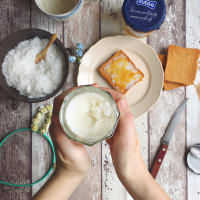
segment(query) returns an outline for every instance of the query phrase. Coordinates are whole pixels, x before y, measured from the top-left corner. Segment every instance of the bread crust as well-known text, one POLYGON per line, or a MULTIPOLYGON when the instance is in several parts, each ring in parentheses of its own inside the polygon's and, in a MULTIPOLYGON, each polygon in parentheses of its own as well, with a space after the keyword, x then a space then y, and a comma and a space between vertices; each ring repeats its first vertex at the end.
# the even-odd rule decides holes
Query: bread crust
MULTIPOLYGON (((143 72, 136 67, 135 65, 127 55, 121 50, 117 52, 112 56, 104 63, 98 68, 98 70, 104 79, 115 89, 125 94, 130 88, 138 82, 142 80, 144 76, 143 72), (136 75, 137 74, 139 74, 141 77, 135 82, 127 88, 127 86, 123 88, 114 81, 109 73, 106 72, 105 68, 113 63, 115 58, 123 55, 125 57, 125 61, 126 59, 132 65, 133 69, 137 71, 136 75)), ((132 70, 127 70, 127 72, 130 71, 132 70)), ((131 84, 130 82, 126 84, 131 84)), ((122 78, 123 80, 123 77, 119 77, 122 78)), ((114 71, 113 73, 115 73, 114 71)))
MULTIPOLYGON (((185 86, 185 85, 177 83, 169 82, 165 80, 164 81, 164 90, 171 90, 176 89, 176 88, 185 86)), ((167 55, 163 54, 159 54, 158 56, 160 60, 163 67, 164 72, 165 71, 167 58, 167 55)))
POLYGON ((185 85, 193 85, 196 77, 197 69, 197 62, 200 55, 200 50, 196 49, 185 48, 173 45, 168 46, 168 54, 166 67, 165 74, 165 80, 171 82, 179 83, 185 85))

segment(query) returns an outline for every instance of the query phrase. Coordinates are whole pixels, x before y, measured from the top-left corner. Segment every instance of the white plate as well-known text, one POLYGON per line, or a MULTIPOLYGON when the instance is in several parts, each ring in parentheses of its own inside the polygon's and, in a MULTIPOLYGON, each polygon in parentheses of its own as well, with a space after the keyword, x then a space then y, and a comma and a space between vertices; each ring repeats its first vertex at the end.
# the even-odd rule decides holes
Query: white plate
POLYGON ((135 118, 139 117, 141 115, 146 112, 156 103, 159 98, 163 85, 164 73, 159 59, 156 53, 153 48, 146 44, 130 36, 124 36, 120 35, 120 36, 107 37, 102 39, 90 48, 83 57, 82 61, 79 67, 79 72, 77 81, 78 85, 86 85, 94 83, 97 83, 101 86, 106 87, 110 87, 104 79, 100 75, 96 69, 103 63, 114 53, 119 50, 123 50, 136 65, 144 74, 144 79, 140 82, 135 85, 127 92, 126 96, 128 100, 130 106, 135 118))

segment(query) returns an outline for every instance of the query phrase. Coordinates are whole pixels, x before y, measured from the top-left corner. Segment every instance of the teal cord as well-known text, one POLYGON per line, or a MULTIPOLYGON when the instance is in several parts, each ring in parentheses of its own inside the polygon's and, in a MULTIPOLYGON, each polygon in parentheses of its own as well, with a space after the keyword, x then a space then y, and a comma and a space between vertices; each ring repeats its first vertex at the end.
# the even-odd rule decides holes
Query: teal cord
MULTIPOLYGON (((54 166, 56 161, 55 150, 53 144, 51 140, 48 136, 46 132, 44 135, 42 135, 50 145, 52 151, 53 157, 51 165, 47 172, 43 177, 36 181, 32 183, 28 184, 19 184, 11 183, 0 180, 0 184, 1 184, 14 187, 30 187, 42 181, 48 177, 53 169, 54 169, 54 166)), ((5 142, 8 138, 16 133, 28 131, 32 131, 33 132, 41 135, 41 133, 39 132, 35 132, 33 131, 29 128, 20 128, 22 129, 17 129, 14 131, 10 133, 5 137, 4 138, 0 143, 0 148, 2 147, 5 142)))

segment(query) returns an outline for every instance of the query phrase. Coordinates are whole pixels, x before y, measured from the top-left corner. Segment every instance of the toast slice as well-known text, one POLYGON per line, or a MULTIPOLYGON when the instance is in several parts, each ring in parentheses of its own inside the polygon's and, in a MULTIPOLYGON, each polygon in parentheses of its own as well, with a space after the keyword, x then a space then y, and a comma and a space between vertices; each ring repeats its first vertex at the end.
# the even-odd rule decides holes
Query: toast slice
POLYGON ((142 80, 144 76, 143 72, 136 67, 135 65, 125 53, 121 50, 117 52, 113 55, 113 56, 98 68, 98 70, 104 79, 115 89, 121 92, 121 93, 125 93, 134 85, 138 82, 142 80))
MULTIPOLYGON (((175 88, 186 86, 183 84, 169 82, 165 80, 164 81, 164 90, 170 90, 177 89, 175 88)), ((163 67, 164 72, 165 71, 167 59, 167 55, 163 54, 159 54, 158 56, 160 60, 163 67)))
POLYGON ((170 45, 168 48, 168 52, 167 63, 165 73, 165 79, 166 81, 178 83, 186 85, 191 85, 193 84, 196 77, 197 69, 197 65, 198 59, 200 55, 200 50, 196 49, 193 49, 185 48, 173 45, 170 45))

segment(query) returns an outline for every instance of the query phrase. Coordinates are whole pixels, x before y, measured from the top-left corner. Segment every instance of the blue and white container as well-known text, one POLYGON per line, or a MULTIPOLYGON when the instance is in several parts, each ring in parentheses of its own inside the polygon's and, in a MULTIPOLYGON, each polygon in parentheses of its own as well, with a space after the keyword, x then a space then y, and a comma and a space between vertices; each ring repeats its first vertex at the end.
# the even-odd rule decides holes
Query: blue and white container
POLYGON ((35 0, 35 2, 37 6, 41 11, 50 16, 57 19, 62 21, 70 18, 74 16, 79 12, 80 12, 84 4, 84 0, 35 0))
POLYGON ((163 23, 165 19, 166 13, 166 5, 164 0, 125 0, 123 4, 122 11, 124 19, 126 29, 126 33, 127 32, 137 37, 145 37, 150 33, 155 30, 160 28, 160 27, 163 23))

